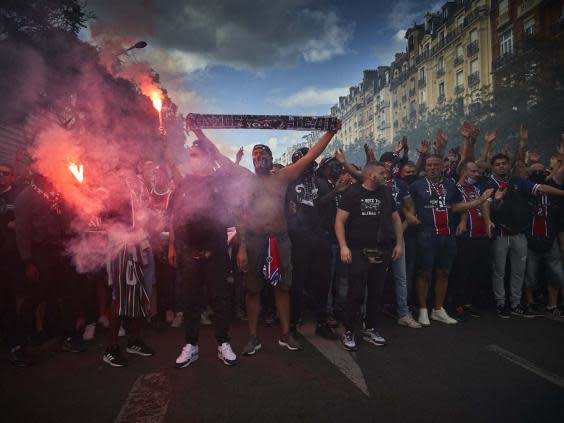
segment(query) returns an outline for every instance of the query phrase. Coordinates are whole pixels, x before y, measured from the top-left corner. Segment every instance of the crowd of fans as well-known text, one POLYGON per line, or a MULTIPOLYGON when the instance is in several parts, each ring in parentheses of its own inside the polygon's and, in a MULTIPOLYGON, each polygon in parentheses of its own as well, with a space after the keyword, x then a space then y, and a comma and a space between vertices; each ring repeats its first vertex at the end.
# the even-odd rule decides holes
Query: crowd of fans
POLYGON ((439 129, 434 143, 423 141, 412 156, 404 136, 392 152, 386 152, 378 159, 367 145, 364 168, 349 163, 341 149, 317 162, 335 134, 327 131, 313 147, 297 149, 289 166, 276 165, 268 146, 256 145, 252 152, 254 174, 239 165, 244 151, 238 151, 235 163, 223 155, 201 130, 193 130, 197 138, 188 152, 189 171, 184 176, 152 161, 139 162, 136 177, 127 179, 128 203, 97 218, 86 236, 99 238, 109 253, 106 268, 78 274, 66 246, 74 235, 72 212, 46 176, 38 174, 18 178, 11 164, 0 164, 0 291, 1 335, 8 347, 11 363, 22 367, 32 365, 30 347, 62 334, 64 351, 83 352, 99 326, 110 330, 104 362, 117 368, 129 364, 119 345, 119 337, 127 335, 126 353, 148 357, 155 353, 142 339, 142 327, 149 320, 185 327, 185 341, 174 365, 183 369, 198 359, 199 326, 214 324, 219 359, 228 366, 239 363, 228 333, 233 319, 248 321, 249 340, 240 353, 251 356, 260 351, 259 321, 280 327, 279 345, 292 351, 302 350, 299 331, 308 308, 315 318, 315 335, 340 343, 347 351, 356 351, 359 339, 380 347, 388 342, 379 329, 382 312, 395 316, 398 324, 416 330, 436 322, 453 325, 479 317, 491 307, 500 318, 531 318, 547 314, 564 317, 564 164, 564 139, 545 167, 539 153, 527 150, 528 131, 521 126, 516 151, 492 154, 497 132, 486 132, 479 157, 475 151, 481 131, 465 122, 460 131, 463 147, 447 150, 448 136, 439 129), (129 227, 128 235, 113 240, 104 223, 118 220, 129 227))

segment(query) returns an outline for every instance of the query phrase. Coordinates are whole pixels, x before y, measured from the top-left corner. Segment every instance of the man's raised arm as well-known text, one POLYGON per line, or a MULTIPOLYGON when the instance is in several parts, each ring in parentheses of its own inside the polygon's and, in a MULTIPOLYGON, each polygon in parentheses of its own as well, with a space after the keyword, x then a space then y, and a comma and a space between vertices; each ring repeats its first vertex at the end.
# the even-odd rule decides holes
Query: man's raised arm
MULTIPOLYGON (((337 132, 327 131, 323 135, 309 150, 307 154, 306 154, 296 162, 280 170, 278 173, 286 177, 289 182, 296 180, 304 171, 317 157, 321 155, 336 133, 337 132)), ((340 121, 337 127, 340 128, 340 121)))

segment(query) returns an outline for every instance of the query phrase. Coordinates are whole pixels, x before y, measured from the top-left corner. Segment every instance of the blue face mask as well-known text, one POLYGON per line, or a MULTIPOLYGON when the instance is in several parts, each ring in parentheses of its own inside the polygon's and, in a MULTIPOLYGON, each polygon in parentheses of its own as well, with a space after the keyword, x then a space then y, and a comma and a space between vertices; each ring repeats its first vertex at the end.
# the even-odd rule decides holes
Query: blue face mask
POLYGON ((475 185, 478 181, 475 179, 471 177, 466 177, 466 182, 470 185, 475 185))

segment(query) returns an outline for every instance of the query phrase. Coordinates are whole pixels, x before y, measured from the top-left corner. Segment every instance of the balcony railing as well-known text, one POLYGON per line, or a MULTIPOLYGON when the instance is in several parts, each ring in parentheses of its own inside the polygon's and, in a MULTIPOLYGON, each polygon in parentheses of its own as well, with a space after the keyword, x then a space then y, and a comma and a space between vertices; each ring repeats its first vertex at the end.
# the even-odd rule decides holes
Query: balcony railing
POLYGON ((470 87, 476 85, 480 80, 479 72, 474 72, 468 76, 468 84, 470 87))
POLYGON ((464 61, 464 57, 462 56, 456 56, 454 60, 454 66, 458 66, 462 64, 464 61))
POLYGON ((440 104, 444 103, 446 99, 444 94, 440 94, 442 95, 439 95, 437 99, 437 103, 440 104))
POLYGON ((422 78, 418 80, 418 87, 420 88, 424 88, 426 85, 426 78, 422 78))
POLYGON ((409 90, 409 97, 411 97, 415 96, 415 92, 416 92, 415 88, 413 88, 409 90))
POLYGON ((427 110, 427 106, 426 103, 420 103, 419 106, 419 112, 420 114, 424 114, 427 110))
POLYGON ((455 86, 454 93, 455 91, 455 95, 456 95, 460 94, 464 92, 464 85, 462 84, 458 84, 460 85, 455 86))
POLYGON ((467 45, 467 56, 470 57, 478 53, 479 49, 479 40, 475 40, 473 41, 467 45))
POLYGON ((442 68, 437 68, 436 71, 436 77, 439 78, 443 76, 444 76, 445 72, 444 67, 440 67, 442 68))
POLYGON ((493 70, 496 71, 500 69, 513 61, 514 57, 513 53, 507 53, 502 56, 498 57, 497 59, 493 60, 492 65, 493 70))

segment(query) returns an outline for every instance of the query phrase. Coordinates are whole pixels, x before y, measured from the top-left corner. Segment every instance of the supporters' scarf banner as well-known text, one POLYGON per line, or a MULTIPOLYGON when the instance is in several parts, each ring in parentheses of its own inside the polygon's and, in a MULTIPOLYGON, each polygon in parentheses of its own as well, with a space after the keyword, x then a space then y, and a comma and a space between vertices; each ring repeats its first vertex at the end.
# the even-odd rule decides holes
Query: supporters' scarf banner
POLYGON ((215 114, 200 114, 192 113, 187 115, 186 120, 187 129, 260 129, 283 130, 294 130, 311 131, 315 130, 324 131, 337 131, 338 118, 327 116, 294 116, 272 115, 237 115, 215 114))

